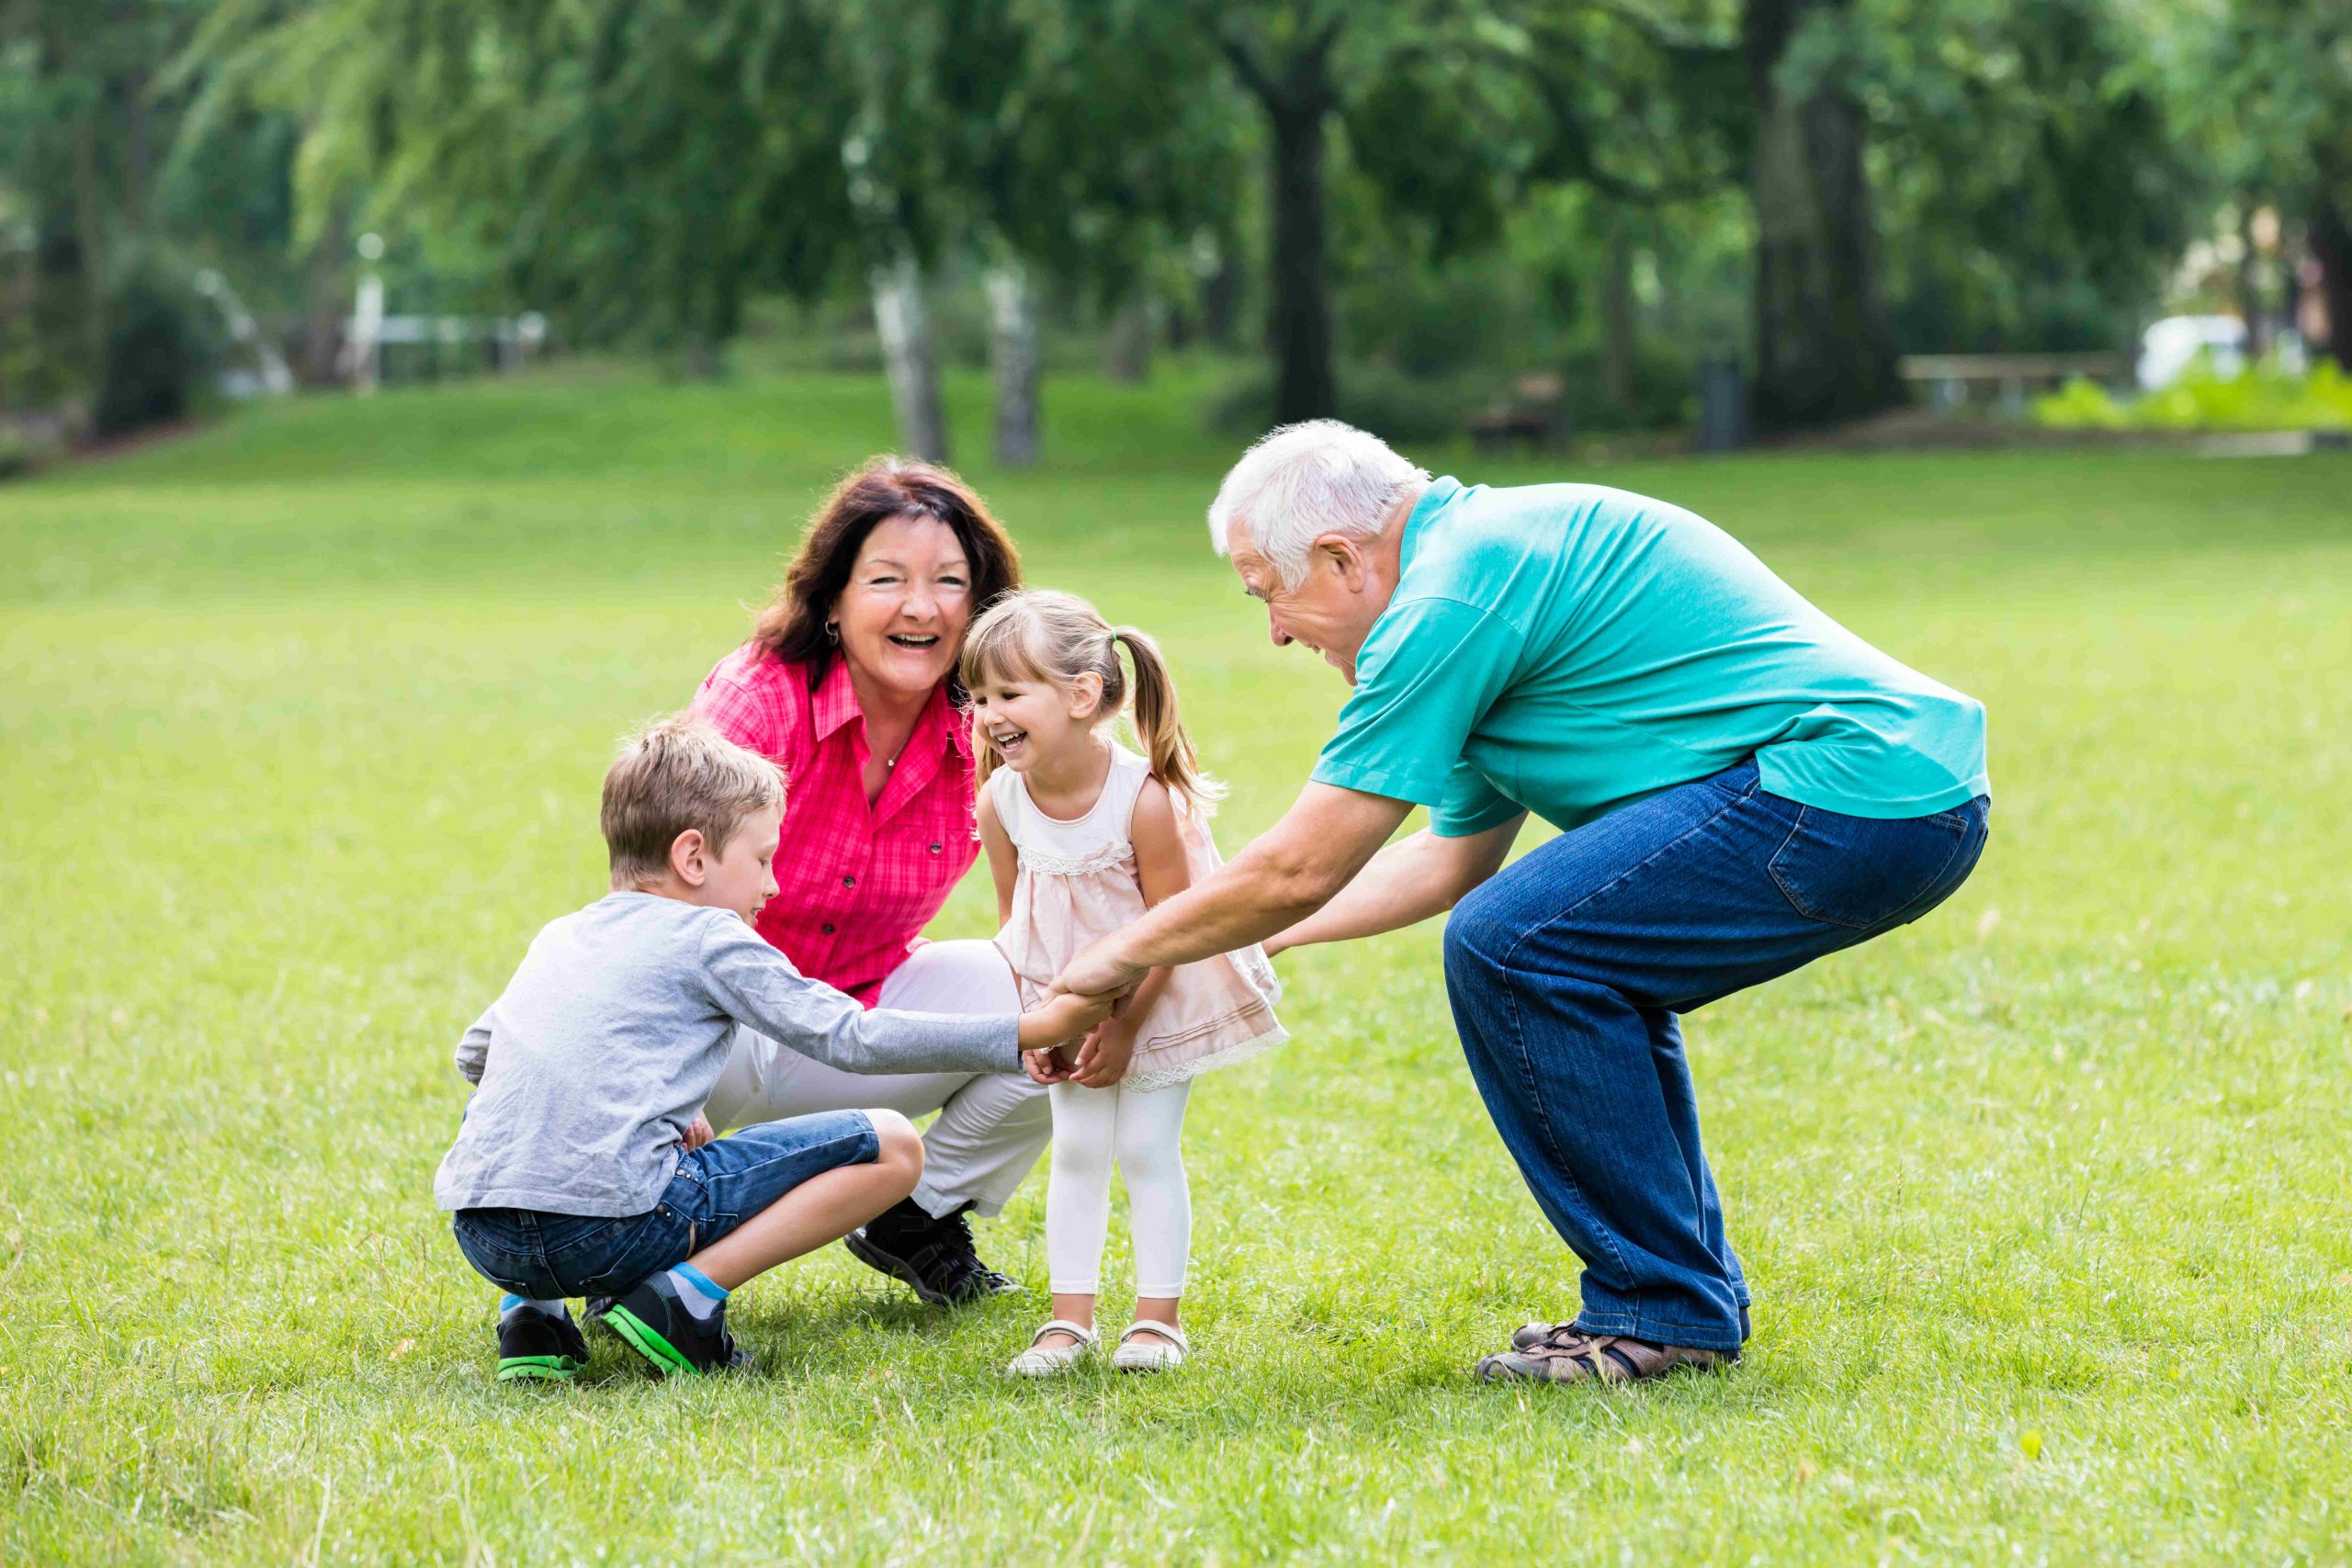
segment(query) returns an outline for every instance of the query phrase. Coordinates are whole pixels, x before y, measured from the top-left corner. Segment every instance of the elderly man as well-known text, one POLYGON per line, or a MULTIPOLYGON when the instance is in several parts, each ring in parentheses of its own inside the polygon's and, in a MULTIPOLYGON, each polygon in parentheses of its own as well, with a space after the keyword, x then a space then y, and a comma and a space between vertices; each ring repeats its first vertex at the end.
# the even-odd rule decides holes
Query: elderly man
POLYGON ((1372 935, 1450 909, 1443 960, 1455 1022, 1484 1103, 1541 1208, 1583 1264, 1580 1309, 1569 1322, 1530 1324, 1476 1369, 1487 1380, 1619 1381, 1736 1360, 1747 1334, 1749 1296, 1704 1153, 1678 1015, 1918 919, 1962 884, 1984 847, 1989 805, 1981 705, 1879 652, 1804 600, 1733 538, 1693 513, 1634 494, 1582 484, 1495 490, 1430 478, 1372 435, 1329 421, 1275 430, 1229 473, 1208 515, 1213 541, 1267 609, 1273 642, 1311 647, 1355 688, 1305 789, 1284 818, 1221 870, 1072 960, 1058 987, 1091 995, 1130 987, 1152 966, 1193 961, 1264 939, 1273 949, 1372 935), (1501 870, 1531 810, 1562 832, 1501 870), (1386 843, 1415 803, 1430 808, 1427 830, 1386 843))

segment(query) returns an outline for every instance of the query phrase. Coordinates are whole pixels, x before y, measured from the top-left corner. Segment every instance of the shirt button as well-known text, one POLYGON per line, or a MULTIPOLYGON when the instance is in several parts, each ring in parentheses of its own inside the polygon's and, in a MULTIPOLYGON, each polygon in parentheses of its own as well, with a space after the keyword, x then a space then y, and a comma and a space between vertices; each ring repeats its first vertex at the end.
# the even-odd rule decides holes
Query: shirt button
POLYGON ((842 879, 842 884, 844 887, 854 888, 856 885, 856 880, 854 874, 846 874, 842 879))
POLYGON ((933 842, 928 846, 930 853, 935 855, 942 853, 944 846, 939 842, 933 842))
POLYGON ((835 934, 836 929, 835 925, 830 921, 821 925, 820 930, 823 934, 830 935, 835 934))

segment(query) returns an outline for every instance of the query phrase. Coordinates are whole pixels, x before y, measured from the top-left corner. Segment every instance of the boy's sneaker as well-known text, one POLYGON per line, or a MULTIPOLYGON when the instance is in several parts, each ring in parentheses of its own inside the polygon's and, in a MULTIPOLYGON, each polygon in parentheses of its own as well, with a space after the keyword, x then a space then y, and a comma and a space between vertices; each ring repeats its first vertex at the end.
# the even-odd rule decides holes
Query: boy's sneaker
POLYGON ((495 1381, 537 1380, 563 1381, 587 1367, 589 1351, 582 1332, 567 1313, 552 1314, 528 1305, 521 1305, 501 1317, 498 1333, 499 1357, 495 1381))
POLYGON ((936 1305, 959 1305, 993 1295, 1020 1292, 1021 1287, 1012 1280, 986 1267, 978 1257, 964 1209, 935 1219, 911 1199, 904 1200, 843 1239, 845 1248, 867 1265, 909 1285, 924 1302, 936 1305))
POLYGON ((602 1317, 602 1322, 663 1374, 700 1374, 751 1368, 752 1358, 738 1347, 725 1327, 723 1304, 704 1320, 695 1318, 680 1300, 676 1289, 665 1273, 653 1275, 614 1300, 602 1317))

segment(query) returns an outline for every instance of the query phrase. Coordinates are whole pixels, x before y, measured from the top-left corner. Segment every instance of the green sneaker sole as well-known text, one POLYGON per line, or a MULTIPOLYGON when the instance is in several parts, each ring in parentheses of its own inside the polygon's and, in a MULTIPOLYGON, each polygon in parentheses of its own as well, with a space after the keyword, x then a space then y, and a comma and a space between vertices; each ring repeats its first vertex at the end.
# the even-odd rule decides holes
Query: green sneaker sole
POLYGON ((696 1370, 684 1355, 625 1307, 616 1305, 606 1312, 602 1321, 663 1374, 696 1375, 696 1370))
POLYGON ((585 1370, 586 1363, 567 1355, 506 1358, 500 1360, 494 1380, 500 1382, 524 1380, 567 1381, 579 1371, 585 1370))

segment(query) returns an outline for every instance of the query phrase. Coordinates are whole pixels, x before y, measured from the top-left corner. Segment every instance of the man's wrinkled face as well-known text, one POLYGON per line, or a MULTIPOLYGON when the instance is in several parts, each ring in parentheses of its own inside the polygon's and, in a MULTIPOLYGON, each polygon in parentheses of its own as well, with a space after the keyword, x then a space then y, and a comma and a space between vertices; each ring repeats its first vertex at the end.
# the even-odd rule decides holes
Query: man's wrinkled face
POLYGON ((1272 641, 1279 647, 1297 643, 1315 650, 1352 686, 1356 682, 1356 660, 1371 630, 1385 608, 1394 588, 1373 573, 1366 552, 1359 543, 1330 535, 1317 541, 1306 570, 1297 586, 1285 588, 1278 572, 1237 529, 1230 541, 1230 558, 1248 592, 1265 605, 1272 641))

